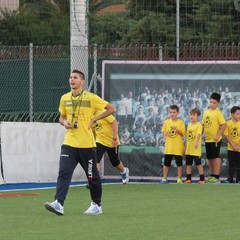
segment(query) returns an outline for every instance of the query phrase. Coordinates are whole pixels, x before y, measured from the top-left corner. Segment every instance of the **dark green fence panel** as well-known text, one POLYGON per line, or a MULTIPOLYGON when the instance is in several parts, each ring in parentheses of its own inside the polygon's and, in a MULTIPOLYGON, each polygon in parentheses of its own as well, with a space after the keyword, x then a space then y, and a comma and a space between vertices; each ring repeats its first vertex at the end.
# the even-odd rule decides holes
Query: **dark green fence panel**
POLYGON ((6 60, 4 61, 0 61, 0 86, 1 90, 0 95, 0 113, 26 112, 30 111, 29 110, 29 60, 6 60))
POLYGON ((70 91, 68 79, 69 79, 70 67, 70 63, 69 59, 51 59, 53 60, 47 59, 48 60, 42 59, 44 60, 34 60, 33 67, 33 80, 34 78, 33 87, 33 97, 34 101, 33 110, 35 112, 54 112, 58 111, 59 102, 61 95, 69 91, 70 91))

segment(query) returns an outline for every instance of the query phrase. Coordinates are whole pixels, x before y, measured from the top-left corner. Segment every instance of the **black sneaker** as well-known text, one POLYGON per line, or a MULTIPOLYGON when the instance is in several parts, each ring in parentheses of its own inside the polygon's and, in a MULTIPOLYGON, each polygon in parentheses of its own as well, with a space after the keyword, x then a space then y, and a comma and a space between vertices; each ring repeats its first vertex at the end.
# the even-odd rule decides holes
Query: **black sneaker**
POLYGON ((223 183, 234 183, 233 179, 228 179, 223 183))

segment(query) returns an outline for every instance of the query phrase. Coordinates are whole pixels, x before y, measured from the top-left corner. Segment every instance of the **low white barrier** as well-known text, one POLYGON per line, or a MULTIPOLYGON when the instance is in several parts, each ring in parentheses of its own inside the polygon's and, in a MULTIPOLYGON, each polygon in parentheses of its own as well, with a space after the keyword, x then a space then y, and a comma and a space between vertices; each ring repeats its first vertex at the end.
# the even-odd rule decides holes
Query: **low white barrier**
MULTIPOLYGON (((3 175, 5 183, 41 182, 56 182, 58 171, 59 158, 61 145, 62 145, 65 133, 65 129, 58 123, 40 123, 18 122, 0 122, 1 151, 3 175)), ((82 168, 78 164, 73 176, 72 181, 86 181, 86 178, 82 168)), ((0 176, 0 185, 3 181, 0 176)))

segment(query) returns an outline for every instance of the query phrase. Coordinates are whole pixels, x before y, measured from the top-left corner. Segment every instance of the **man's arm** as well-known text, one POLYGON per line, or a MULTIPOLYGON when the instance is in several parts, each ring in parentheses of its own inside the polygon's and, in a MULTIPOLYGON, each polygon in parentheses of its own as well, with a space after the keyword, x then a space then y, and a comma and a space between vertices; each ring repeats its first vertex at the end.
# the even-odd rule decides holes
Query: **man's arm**
POLYGON ((223 123, 220 127, 218 132, 216 136, 214 138, 215 141, 219 141, 218 140, 222 135, 223 134, 225 129, 226 129, 227 124, 225 123, 223 123))
POLYGON ((94 123, 99 120, 105 118, 110 115, 115 113, 116 111, 116 109, 112 104, 108 103, 105 108, 107 110, 103 112, 100 115, 96 116, 93 117, 95 118, 92 118, 89 125, 89 129, 91 129, 94 123))
POLYGON ((238 151, 239 148, 237 144, 234 143, 228 135, 224 135, 226 140, 227 140, 227 141, 232 147, 234 151, 238 151))
POLYGON ((112 123, 112 128, 113 134, 112 143, 113 147, 116 147, 118 144, 118 124, 116 120, 112 123))
POLYGON ((59 123, 65 127, 67 129, 73 128, 73 124, 71 122, 67 121, 66 116, 61 114, 60 113, 59 123))

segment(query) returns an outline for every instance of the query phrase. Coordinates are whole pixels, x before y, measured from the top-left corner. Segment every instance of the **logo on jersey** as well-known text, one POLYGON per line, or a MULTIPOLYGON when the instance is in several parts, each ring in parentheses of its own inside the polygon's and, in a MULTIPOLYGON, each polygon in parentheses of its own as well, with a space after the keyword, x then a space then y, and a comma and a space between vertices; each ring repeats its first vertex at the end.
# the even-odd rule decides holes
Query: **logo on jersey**
POLYGON ((175 129, 174 130, 174 126, 171 126, 169 131, 168 134, 169 137, 173 138, 177 136, 177 133, 175 129))
POLYGON ((195 137, 194 136, 194 131, 189 130, 188 133, 187 138, 188 142, 190 142, 194 141, 195 137))
POLYGON ((94 124, 94 127, 95 131, 101 131, 102 129, 102 124, 97 122, 94 124))
POLYGON ((212 124, 212 123, 209 116, 207 116, 204 123, 204 127, 209 128, 212 124))
POLYGON ((232 138, 237 139, 239 136, 238 128, 233 128, 231 132, 231 134, 232 138))
POLYGON ((74 105, 73 104, 71 100, 67 100, 65 101, 64 102, 64 106, 67 107, 74 105))

